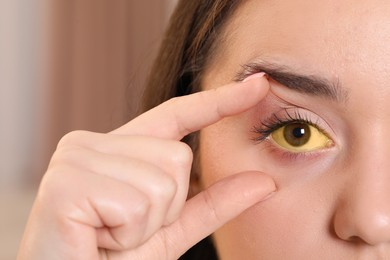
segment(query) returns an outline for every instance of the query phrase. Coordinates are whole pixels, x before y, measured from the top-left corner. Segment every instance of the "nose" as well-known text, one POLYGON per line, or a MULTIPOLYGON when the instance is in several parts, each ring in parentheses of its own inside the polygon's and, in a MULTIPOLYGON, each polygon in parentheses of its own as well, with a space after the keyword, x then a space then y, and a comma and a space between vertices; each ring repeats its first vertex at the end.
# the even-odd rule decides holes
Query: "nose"
POLYGON ((371 150, 366 149, 355 159, 351 160, 349 165, 352 165, 348 171, 344 172, 348 177, 345 185, 337 203, 333 224, 334 230, 337 236, 341 239, 353 242, 362 242, 371 245, 375 245, 387 242, 390 242, 390 158, 387 159, 383 147, 383 143, 381 149, 371 150))

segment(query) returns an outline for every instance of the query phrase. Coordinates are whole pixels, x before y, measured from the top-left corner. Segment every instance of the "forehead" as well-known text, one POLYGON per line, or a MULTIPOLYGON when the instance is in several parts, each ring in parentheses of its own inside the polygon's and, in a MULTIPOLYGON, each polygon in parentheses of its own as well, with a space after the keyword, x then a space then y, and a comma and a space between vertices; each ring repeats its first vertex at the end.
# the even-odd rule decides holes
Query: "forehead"
MULTIPOLYGON (((349 73, 358 74, 376 71, 382 73, 390 74, 390 70, 384 64, 390 61, 390 48, 388 43, 390 39, 390 1, 329 0, 325 1, 301 0, 250 0, 244 2, 230 20, 226 28, 224 53, 228 53, 229 59, 233 59, 234 63, 244 63, 258 57, 280 60, 303 71, 334 75, 338 77, 349 73)), ((226 60, 226 55, 222 55, 226 60)))

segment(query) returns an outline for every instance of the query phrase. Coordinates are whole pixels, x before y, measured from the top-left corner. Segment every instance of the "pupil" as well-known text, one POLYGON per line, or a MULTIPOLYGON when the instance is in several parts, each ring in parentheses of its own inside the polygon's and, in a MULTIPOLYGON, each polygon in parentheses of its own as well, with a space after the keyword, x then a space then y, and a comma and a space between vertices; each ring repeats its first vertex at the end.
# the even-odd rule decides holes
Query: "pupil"
POLYGON ((305 145, 309 141, 311 134, 309 125, 300 123, 293 123, 286 126, 285 127, 283 133, 284 137, 288 144, 292 146, 297 147, 305 145))
POLYGON ((305 134, 305 129, 300 127, 296 127, 298 128, 293 129, 292 133, 295 138, 302 138, 305 134))

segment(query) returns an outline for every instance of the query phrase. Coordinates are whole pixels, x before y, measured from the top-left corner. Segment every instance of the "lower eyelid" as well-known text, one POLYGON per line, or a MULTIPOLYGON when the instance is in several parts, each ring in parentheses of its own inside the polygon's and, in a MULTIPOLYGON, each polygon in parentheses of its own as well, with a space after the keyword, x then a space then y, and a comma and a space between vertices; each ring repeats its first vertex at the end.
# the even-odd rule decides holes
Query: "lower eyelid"
POLYGON ((301 160, 307 161, 311 161, 316 160, 323 156, 330 148, 323 149, 314 151, 302 152, 292 152, 282 148, 276 146, 270 138, 271 137, 268 137, 260 143, 264 146, 264 150, 268 150, 266 151, 273 156, 278 158, 278 162, 283 164, 286 163, 295 162, 301 160))

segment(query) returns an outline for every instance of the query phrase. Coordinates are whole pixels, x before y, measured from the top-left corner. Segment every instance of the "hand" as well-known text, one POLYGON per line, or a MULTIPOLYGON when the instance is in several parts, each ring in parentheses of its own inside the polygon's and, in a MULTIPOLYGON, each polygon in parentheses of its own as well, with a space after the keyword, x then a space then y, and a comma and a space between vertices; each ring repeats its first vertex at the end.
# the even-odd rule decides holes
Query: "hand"
POLYGON ((260 75, 242 83, 237 83, 183 97, 172 99, 145 113, 110 133, 102 134, 80 131, 70 133, 61 140, 43 179, 26 228, 17 259, 37 259, 41 260, 70 259, 176 259, 196 243, 248 208, 262 200, 275 189, 273 180, 258 172, 243 172, 221 180, 186 202, 192 159, 192 150, 180 140, 186 135, 212 124, 225 117, 241 113, 256 105, 266 94, 269 88, 268 81, 260 75))

